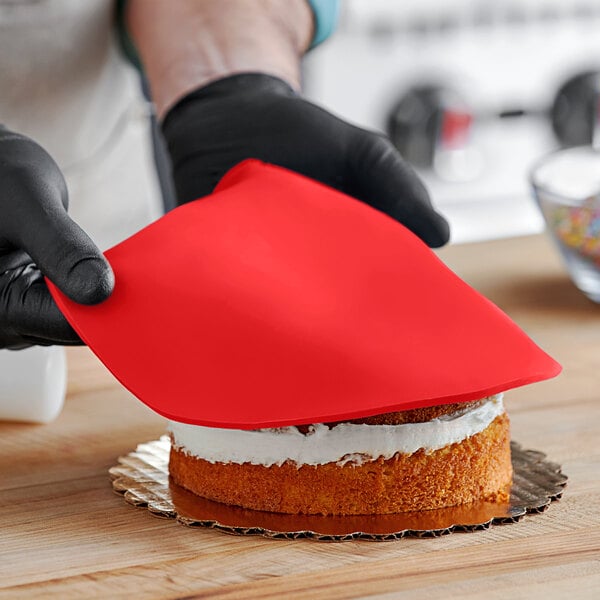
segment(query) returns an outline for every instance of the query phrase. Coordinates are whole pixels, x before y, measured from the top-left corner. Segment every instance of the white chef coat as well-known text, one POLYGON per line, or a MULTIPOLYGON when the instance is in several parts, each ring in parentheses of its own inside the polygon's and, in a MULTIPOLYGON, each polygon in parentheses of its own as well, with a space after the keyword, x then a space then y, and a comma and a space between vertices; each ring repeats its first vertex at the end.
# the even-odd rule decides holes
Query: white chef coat
POLYGON ((150 123, 151 107, 141 92, 138 74, 121 53, 114 25, 114 0, 0 0, 0 123, 39 142, 59 164, 66 178, 70 197, 69 213, 104 250, 161 216, 162 208, 159 183, 154 165, 150 123))
MULTIPOLYGON (((70 197, 70 214, 103 250, 112 246, 160 216, 162 209, 159 184, 154 165, 150 121, 150 106, 141 93, 138 74, 120 53, 114 26, 114 2, 110 0, 0 0, 0 123, 39 142, 57 161, 66 178, 70 197)), ((33 348, 18 352, 0 351, 0 419, 46 422, 56 417, 61 409, 65 393, 66 373, 64 348, 33 348)))

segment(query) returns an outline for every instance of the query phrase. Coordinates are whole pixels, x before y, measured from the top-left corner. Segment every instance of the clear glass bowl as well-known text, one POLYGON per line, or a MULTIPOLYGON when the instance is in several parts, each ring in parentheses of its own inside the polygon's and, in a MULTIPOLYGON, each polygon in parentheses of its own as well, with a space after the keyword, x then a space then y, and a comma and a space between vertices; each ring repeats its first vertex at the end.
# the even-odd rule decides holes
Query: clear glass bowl
POLYGON ((547 228, 561 253, 571 278, 575 285, 592 301, 600 303, 600 151, 589 147, 578 147, 559 151, 545 157, 536 164, 531 172, 530 179, 536 199, 546 222, 547 228))

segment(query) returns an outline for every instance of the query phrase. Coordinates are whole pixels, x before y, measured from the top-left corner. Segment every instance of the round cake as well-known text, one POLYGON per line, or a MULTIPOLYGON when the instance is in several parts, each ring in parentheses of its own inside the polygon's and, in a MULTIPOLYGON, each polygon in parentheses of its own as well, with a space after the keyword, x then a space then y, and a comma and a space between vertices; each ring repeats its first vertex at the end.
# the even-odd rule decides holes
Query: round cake
POLYGON ((341 515, 385 514, 435 509, 483 500, 498 502, 508 502, 512 477, 509 424, 500 394, 474 402, 445 405, 385 414, 351 421, 255 430, 218 429, 170 421, 171 448, 169 470, 174 482, 204 498, 255 510, 296 514, 341 515))

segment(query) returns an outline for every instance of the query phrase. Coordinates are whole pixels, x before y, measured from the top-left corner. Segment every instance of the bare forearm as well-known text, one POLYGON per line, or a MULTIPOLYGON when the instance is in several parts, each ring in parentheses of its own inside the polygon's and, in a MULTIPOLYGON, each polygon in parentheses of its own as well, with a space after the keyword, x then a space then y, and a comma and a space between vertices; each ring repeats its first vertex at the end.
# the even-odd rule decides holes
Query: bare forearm
POLYGON ((170 107, 190 91, 217 79, 241 72, 261 72, 280 77, 298 89, 300 85, 300 59, 310 43, 313 27, 312 13, 306 0, 154 0, 129 0, 127 15, 128 26, 145 68, 159 116, 163 116, 170 107))

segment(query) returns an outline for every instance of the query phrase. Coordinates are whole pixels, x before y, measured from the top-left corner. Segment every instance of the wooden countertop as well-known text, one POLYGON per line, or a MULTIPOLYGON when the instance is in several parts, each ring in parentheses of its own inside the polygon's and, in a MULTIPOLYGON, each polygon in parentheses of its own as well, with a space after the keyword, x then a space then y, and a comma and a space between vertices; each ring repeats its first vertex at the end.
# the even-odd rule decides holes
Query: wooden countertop
POLYGON ((130 506, 112 492, 107 471, 119 455, 128 453, 140 442, 156 438, 164 431, 164 422, 121 388, 86 348, 71 349, 69 391, 64 411, 54 423, 45 426, 0 423, 0 598, 121 598, 172 598, 193 596, 227 598, 397 598, 402 590, 411 598, 451 597, 472 598, 592 598, 600 589, 600 307, 589 302, 571 285, 547 239, 539 236, 445 248, 439 255, 466 280, 499 305, 565 367, 558 379, 512 391, 507 400, 515 439, 525 447, 543 450, 551 460, 561 463, 570 480, 563 498, 542 514, 523 518, 522 522, 473 533, 456 533, 440 538, 374 542, 326 543, 308 540, 286 541, 231 536, 212 530, 187 528, 130 506))

